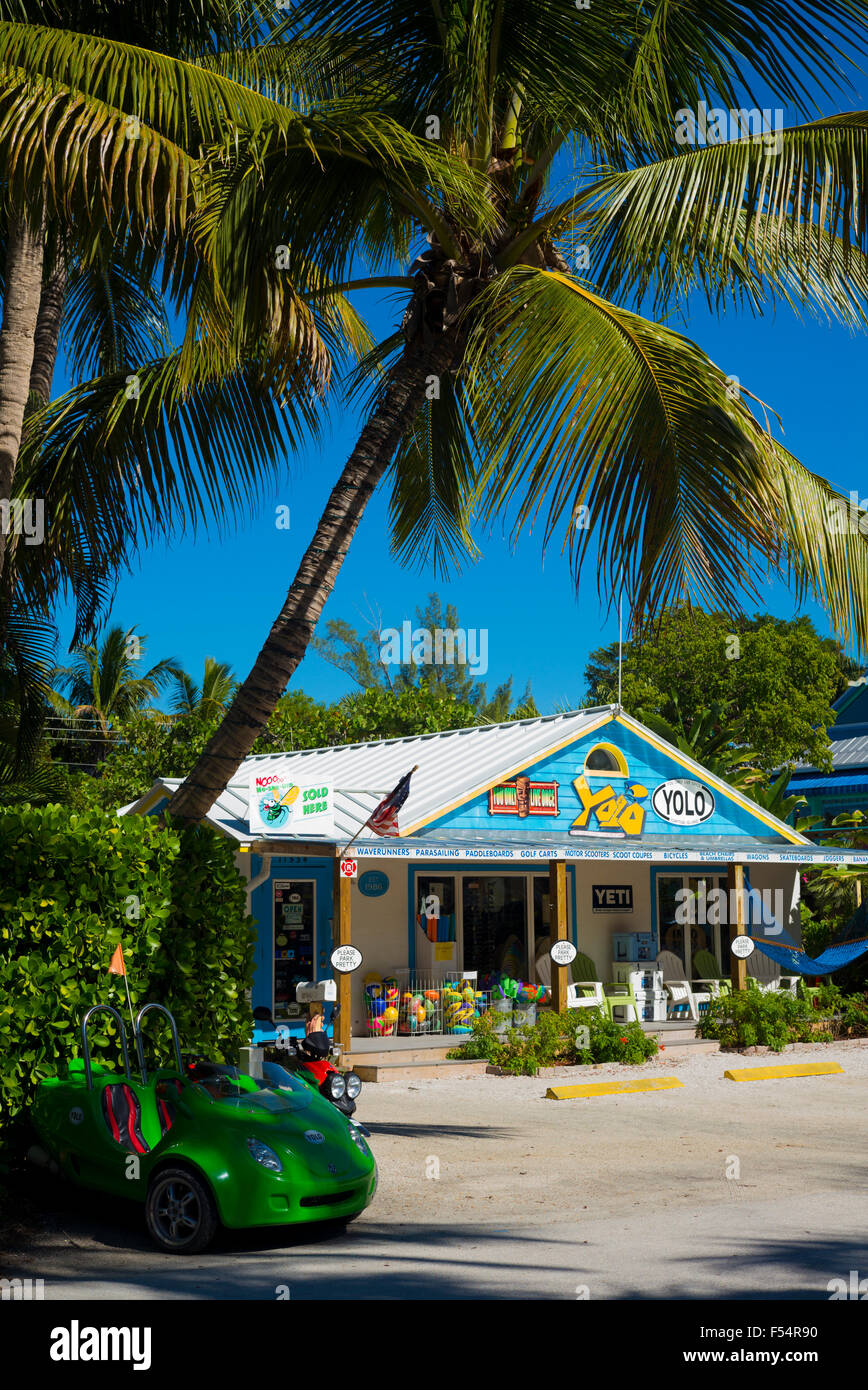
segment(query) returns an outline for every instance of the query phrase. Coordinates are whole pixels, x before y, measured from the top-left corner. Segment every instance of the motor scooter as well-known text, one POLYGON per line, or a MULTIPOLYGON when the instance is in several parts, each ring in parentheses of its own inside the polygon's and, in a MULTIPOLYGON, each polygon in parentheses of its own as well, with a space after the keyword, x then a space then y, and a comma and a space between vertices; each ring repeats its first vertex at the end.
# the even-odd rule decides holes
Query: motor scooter
MULTIPOLYGON (((340 1072, 331 1060, 332 1044, 326 1032, 317 1031, 300 1038, 294 1038, 285 1025, 277 1024, 267 1006, 254 1008, 254 1046, 262 1047, 265 1053, 274 1049, 280 1053, 280 1062, 263 1055, 263 1078, 274 1086, 279 1086, 281 1070, 299 1076, 313 1086, 349 1118, 355 1114, 357 1100, 362 1088, 362 1081, 354 1071, 340 1072)), ((300 1002, 310 1002, 304 995, 323 988, 298 985, 297 996, 300 1002)), ((336 1003, 332 1018, 336 1018, 340 1007, 336 1003)))

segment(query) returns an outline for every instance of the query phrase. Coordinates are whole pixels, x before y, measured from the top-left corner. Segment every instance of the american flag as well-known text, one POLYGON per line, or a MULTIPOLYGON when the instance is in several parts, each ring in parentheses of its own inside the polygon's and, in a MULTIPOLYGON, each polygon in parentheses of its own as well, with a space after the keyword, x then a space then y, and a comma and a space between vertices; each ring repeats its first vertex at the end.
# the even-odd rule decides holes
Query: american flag
POLYGON ((398 818, 397 813, 407 800, 412 772, 416 770, 415 766, 400 781, 390 794, 378 804, 366 824, 375 834, 385 837, 394 837, 399 835, 398 818))

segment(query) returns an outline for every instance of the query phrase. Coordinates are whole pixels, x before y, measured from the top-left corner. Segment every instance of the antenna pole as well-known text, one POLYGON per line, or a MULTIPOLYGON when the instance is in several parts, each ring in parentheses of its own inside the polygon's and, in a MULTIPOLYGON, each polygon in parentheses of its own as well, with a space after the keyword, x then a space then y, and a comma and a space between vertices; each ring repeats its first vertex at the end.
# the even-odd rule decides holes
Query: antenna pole
POLYGON ((623 588, 619 597, 619 628, 618 651, 618 698, 617 702, 620 710, 621 705, 622 689, 622 664, 623 632, 623 588))

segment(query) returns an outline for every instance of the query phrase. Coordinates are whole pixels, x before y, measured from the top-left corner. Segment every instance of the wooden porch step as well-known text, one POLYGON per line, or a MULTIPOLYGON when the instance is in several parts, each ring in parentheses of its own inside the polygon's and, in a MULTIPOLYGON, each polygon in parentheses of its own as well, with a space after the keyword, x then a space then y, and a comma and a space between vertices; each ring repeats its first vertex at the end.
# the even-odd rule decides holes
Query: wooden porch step
POLYGON ((403 1057, 399 1060, 392 1060, 385 1062, 371 1062, 369 1054, 365 1061, 356 1063, 353 1068, 363 1082, 370 1083, 393 1081, 409 1081, 484 1074, 489 1064, 486 1060, 463 1061, 459 1059, 408 1061, 403 1057))

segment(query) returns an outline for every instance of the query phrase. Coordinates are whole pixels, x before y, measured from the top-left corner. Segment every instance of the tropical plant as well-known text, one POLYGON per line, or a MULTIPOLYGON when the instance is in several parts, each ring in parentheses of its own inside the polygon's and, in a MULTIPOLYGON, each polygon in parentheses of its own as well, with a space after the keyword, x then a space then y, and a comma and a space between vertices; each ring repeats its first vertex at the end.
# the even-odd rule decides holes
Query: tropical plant
MULTIPOLYGON (((107 969, 113 952, 122 941, 131 998, 136 1009, 147 1000, 171 1005, 185 1046, 234 1060, 249 1036, 251 1020, 247 996, 253 964, 253 939, 244 888, 229 841, 200 826, 179 832, 146 817, 72 813, 65 807, 0 809, 0 1029, 0 1144, 6 1144, 24 1117, 37 1083, 81 1053, 80 1028, 83 1013, 92 1005, 113 1002, 126 1018, 124 987, 107 969)), ((172 1060, 167 1030, 155 1030, 153 1045, 164 1062, 172 1060)), ((110 1027, 95 1030, 103 1044, 110 1027)))
POLYGON ((754 751, 738 746, 738 729, 730 720, 731 706, 715 702, 709 708, 698 711, 688 727, 675 696, 671 702, 676 722, 670 722, 653 711, 637 710, 637 716, 651 729, 707 769, 736 786, 743 785, 750 780, 755 757, 754 751))
POLYGON ((530 718, 538 714, 528 681, 521 699, 513 706, 513 677, 509 677, 489 696, 477 666, 487 667, 487 653, 474 648, 474 639, 483 640, 461 627, 457 608, 451 604, 444 605, 438 593, 430 593, 425 607, 416 609, 417 628, 409 624, 410 643, 404 643, 404 628, 388 628, 379 612, 372 613, 372 628, 360 633, 343 619, 331 619, 325 622, 324 637, 313 637, 311 646, 321 656, 351 678, 364 690, 384 688, 396 693, 423 688, 477 710, 480 723, 502 722, 512 718, 530 718), (401 648, 393 655, 392 646, 401 648))
POLYGON ((193 820, 204 814, 261 729, 303 656, 368 500, 391 468, 393 546, 400 556, 449 564, 474 551, 468 524, 476 504, 484 521, 514 509, 514 533, 541 516, 545 541, 560 533, 578 574, 594 535, 599 586, 609 596, 619 586, 636 616, 686 594, 731 611, 770 566, 823 598, 841 638, 868 639, 868 548, 863 535, 827 525, 837 494, 778 444, 699 347, 638 311, 648 299, 661 317, 699 286, 713 305, 775 302, 825 310, 855 325, 865 322, 868 118, 861 114, 814 119, 813 94, 844 90, 850 45, 865 49, 867 8, 862 0, 818 4, 808 17, 796 0, 763 0, 750 14, 731 0, 679 7, 677 26, 664 3, 591 6, 506 0, 421 7, 404 0, 299 0, 269 58, 269 74, 293 72, 294 90, 319 94, 325 81, 352 107, 376 86, 381 110, 411 131, 425 131, 485 181, 494 219, 487 223, 436 179, 420 185, 411 210, 387 197, 332 203, 327 183, 302 204, 293 194, 276 125, 226 164, 234 201, 215 201, 212 222, 237 234, 244 213, 243 268, 261 265, 278 224, 291 225, 289 266, 302 279, 304 250, 320 235, 321 265, 346 288, 380 284, 406 291, 402 330, 377 346, 369 361, 384 368, 363 427, 260 654, 200 761, 173 800, 172 814, 193 820), (752 137, 687 150, 679 143, 673 113, 705 102, 739 110, 757 77, 802 119, 780 135, 778 153, 752 137), (359 252, 374 270, 410 261, 407 276, 346 279, 359 252), (570 177, 569 154, 583 166, 570 177))
POLYGON ((93 746, 96 761, 105 754, 113 731, 155 697, 182 674, 174 659, 163 659, 143 673, 139 664, 144 656, 146 638, 139 636, 133 627, 127 630, 118 625, 111 628, 100 643, 94 642, 73 648, 74 661, 68 666, 55 668, 53 678, 56 689, 52 697, 52 705, 68 722, 67 737, 82 737, 93 746))
POLYGON ((235 678, 229 665, 206 655, 201 686, 197 685, 191 676, 184 670, 177 670, 170 676, 174 686, 174 694, 172 700, 172 711, 176 716, 197 715, 207 719, 213 718, 224 712, 235 684, 235 678))

